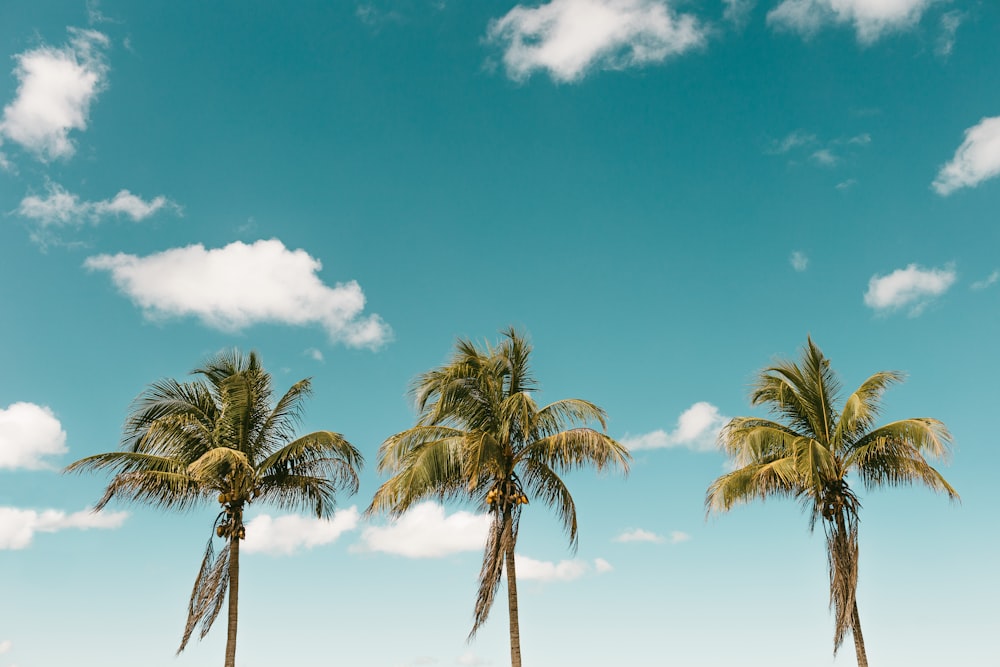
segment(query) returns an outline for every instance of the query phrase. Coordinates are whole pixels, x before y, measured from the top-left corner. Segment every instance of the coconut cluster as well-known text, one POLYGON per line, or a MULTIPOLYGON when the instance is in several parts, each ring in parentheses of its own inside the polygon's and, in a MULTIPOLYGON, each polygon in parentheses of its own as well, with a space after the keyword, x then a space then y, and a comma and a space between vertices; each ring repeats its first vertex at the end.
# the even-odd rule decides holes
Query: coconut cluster
POLYGON ((508 495, 503 493, 500 489, 494 488, 488 492, 485 499, 488 504, 493 505, 502 502, 507 499, 514 504, 528 504, 528 498, 523 492, 517 491, 508 495))
POLYGON ((241 501, 236 494, 223 493, 218 496, 219 503, 225 507, 226 519, 217 526, 216 533, 218 537, 229 537, 236 536, 241 540, 245 539, 246 532, 242 522, 237 519, 236 515, 235 506, 241 501))

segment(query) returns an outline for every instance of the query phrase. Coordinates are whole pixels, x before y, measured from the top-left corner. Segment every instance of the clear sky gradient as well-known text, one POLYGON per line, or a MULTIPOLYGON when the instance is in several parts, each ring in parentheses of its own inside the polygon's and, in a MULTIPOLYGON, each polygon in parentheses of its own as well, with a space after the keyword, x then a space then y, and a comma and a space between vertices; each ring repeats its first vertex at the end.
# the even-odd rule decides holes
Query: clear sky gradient
POLYGON ((380 482, 373 465, 379 443, 414 422, 406 387, 414 376, 447 360, 457 336, 486 341, 511 324, 530 334, 542 401, 579 396, 608 410, 610 434, 634 448, 630 478, 575 472, 568 480, 580 513, 580 547, 571 554, 554 515, 534 503, 525 511, 519 544, 522 651, 527 665, 792 667, 855 664, 850 644, 834 659, 824 543, 794 503, 775 501, 704 519, 704 490, 726 467, 713 438, 728 416, 754 414, 746 395, 754 374, 777 358, 796 356, 810 334, 851 389, 876 370, 903 370, 909 379, 885 396, 885 419, 927 415, 945 421, 955 437, 955 457, 940 468, 963 497, 958 504, 920 488, 883 489, 861 495, 859 606, 872 665, 995 667, 1000 590, 995 488, 1000 322, 1000 4, 985 0, 533 0, 382 0, 161 2, 5 0, 0 10, 0 431, 0 667, 208 667, 222 660, 225 621, 175 659, 188 597, 217 508, 174 514, 118 504, 92 516, 107 478, 62 476, 59 469, 82 456, 115 449, 131 399, 158 378, 180 378, 221 348, 257 349, 281 389, 310 376, 315 386, 302 428, 340 431, 367 456, 361 488, 328 523, 254 507, 243 561, 238 661, 241 667, 304 666, 394 667, 508 665, 506 605, 498 604, 485 628, 468 644, 484 521, 473 506, 428 504, 395 524, 360 516, 380 482))

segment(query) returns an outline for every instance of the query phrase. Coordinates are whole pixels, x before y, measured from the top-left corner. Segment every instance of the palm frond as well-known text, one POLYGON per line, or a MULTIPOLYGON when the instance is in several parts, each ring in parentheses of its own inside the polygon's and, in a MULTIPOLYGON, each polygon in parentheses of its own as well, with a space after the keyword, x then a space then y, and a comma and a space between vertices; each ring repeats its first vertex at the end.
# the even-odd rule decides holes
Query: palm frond
POLYGON ((896 371, 883 371, 874 374, 868 378, 846 399, 838 421, 834 439, 838 450, 844 446, 848 446, 859 437, 871 429, 881 412, 881 397, 891 385, 902 382, 906 376, 896 371))
MULTIPOLYGON (((214 534, 209 538, 200 568, 194 584, 188 606, 188 614, 182 638, 177 654, 181 653, 185 648, 196 627, 201 624, 200 639, 205 637, 221 610, 229 587, 229 550, 225 548, 216 556, 214 549, 214 534)), ((220 513, 214 525, 218 526, 224 515, 220 513)))
POLYGON ((524 461, 521 476, 521 480, 530 497, 537 500, 554 509, 569 539, 571 549, 574 553, 578 547, 577 519, 574 501, 563 481, 547 464, 540 460, 529 459, 524 461))
POLYGON ((590 402, 579 399, 563 399, 549 404, 537 411, 533 421, 531 432, 534 438, 544 438, 577 425, 585 425, 591 422, 599 423, 603 431, 607 429, 606 421, 607 417, 605 410, 590 402))
POLYGON ((950 454, 951 436, 943 422, 930 418, 914 418, 892 422, 868 433, 856 442, 845 461, 845 465, 856 472, 868 488, 884 485, 897 486, 920 482, 935 491, 946 493, 951 499, 958 499, 958 494, 939 472, 929 464, 925 455, 938 459, 946 460, 950 454))
POLYGON ((576 428, 554 434, 531 443, 522 449, 515 457, 515 462, 530 460, 537 460, 556 470, 565 472, 585 466, 592 466, 601 472, 607 467, 615 467, 627 475, 632 458, 627 448, 605 434, 589 428, 576 428))
POLYGON ((738 504, 743 504, 756 499, 764 500, 771 496, 795 496, 801 486, 801 477, 794 457, 788 456, 768 461, 764 461, 750 464, 719 477, 710 485, 706 494, 705 504, 707 513, 728 511, 738 504))
POLYGON ((473 639, 478 631, 488 618, 504 571, 506 555, 515 549, 520 511, 511 507, 508 511, 494 513, 494 520, 491 524, 484 552, 474 613, 474 623, 467 640, 473 639))

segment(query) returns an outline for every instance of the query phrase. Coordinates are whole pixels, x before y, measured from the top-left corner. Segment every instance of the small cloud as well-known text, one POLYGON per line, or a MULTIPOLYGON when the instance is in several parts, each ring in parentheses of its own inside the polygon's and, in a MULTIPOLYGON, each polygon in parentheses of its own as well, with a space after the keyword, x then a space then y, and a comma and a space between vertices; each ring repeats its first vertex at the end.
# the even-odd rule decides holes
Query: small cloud
POLYGON ((783 0, 767 14, 767 24, 775 29, 796 32, 806 38, 813 36, 820 29, 826 25, 852 24, 859 42, 864 45, 870 45, 886 34, 912 28, 919 22, 924 12, 934 0, 783 0))
POLYGON ((796 272, 804 272, 808 267, 809 259, 802 251, 793 251, 789 259, 791 265, 796 272))
POLYGON ((966 130, 964 140, 957 150, 951 161, 942 167, 931 186, 939 195, 946 196, 963 187, 975 187, 983 181, 994 177, 1000 174, 1000 116, 983 119, 976 125, 966 130))
POLYGON ((596 558, 594 561, 594 565, 595 571, 599 574, 607 573, 613 571, 614 567, 606 560, 602 558, 596 558))
POLYGON ((566 582, 578 579, 588 572, 589 566, 586 562, 578 559, 572 560, 565 560, 558 562, 540 561, 515 553, 515 566, 518 580, 526 580, 547 582, 558 581, 566 582))
POLYGON ((122 253, 89 257, 83 265, 90 270, 108 271, 117 287, 143 310, 145 316, 152 321, 193 315, 207 326, 225 331, 237 331, 257 323, 279 323, 295 326, 322 324, 332 341, 355 347, 377 348, 389 340, 392 332, 378 315, 362 316, 366 297, 357 282, 339 283, 332 287, 325 285, 318 276, 323 264, 302 250, 289 250, 277 238, 248 244, 238 241, 217 249, 207 249, 201 244, 172 249, 142 257, 122 253))
POLYGON ((837 184, 835 187, 838 190, 844 191, 853 188, 857 183, 857 179, 854 178, 850 178, 837 184))
POLYGON ((26 402, 17 402, 0 411, 0 469, 43 469, 53 467, 44 459, 66 453, 66 433, 50 408, 26 402))
POLYGON ((34 221, 42 227, 67 226, 79 226, 89 221, 95 225, 108 217, 127 217, 136 222, 144 220, 164 208, 171 208, 178 212, 181 208, 162 195, 147 201, 125 189, 118 192, 113 198, 94 202, 81 201, 78 196, 69 192, 57 184, 49 183, 46 197, 32 195, 25 197, 21 202, 17 212, 23 217, 34 221))
POLYGON ((490 21, 486 40, 504 48, 503 60, 509 77, 518 81, 525 80, 538 70, 547 71, 553 80, 560 82, 577 82, 594 68, 616 70, 662 62, 667 58, 703 46, 707 36, 707 30, 692 14, 676 14, 666 0, 552 0, 537 7, 516 6, 501 18, 490 21))
POLYGON ((849 138, 847 141, 848 144, 852 145, 863 146, 868 146, 871 142, 871 135, 867 133, 863 133, 849 138))
POLYGON ((665 542, 665 538, 652 532, 641 529, 635 529, 633 530, 624 532, 616 537, 612 541, 624 543, 638 542, 657 543, 665 542))
POLYGON ((828 149, 824 148, 825 149, 820 149, 812 153, 811 159, 822 166, 834 166, 839 162, 839 158, 828 149))
POLYGON ((964 13, 958 10, 953 10, 943 14, 940 18, 940 31, 935 50, 936 54, 944 58, 950 56, 954 48, 957 31, 963 21, 967 17, 964 13))
POLYGON ((0 654, 8 653, 12 647, 12 643, 11 640, 0 641, 0 654))
POLYGON ((315 361, 320 362, 320 363, 324 362, 324 357, 323 353, 319 350, 315 348, 308 348, 305 352, 305 354, 315 361))
POLYGON ((481 551, 485 546, 488 531, 492 520, 488 514, 477 514, 461 511, 446 516, 444 507, 438 503, 427 501, 414 506, 387 526, 368 526, 362 532, 360 544, 353 546, 352 551, 372 551, 393 554, 411 558, 437 558, 469 551, 481 551))
POLYGON ((52 533, 68 529, 115 529, 120 527, 128 516, 128 512, 94 512, 90 510, 84 510, 67 515, 64 511, 49 509, 41 511, 28 510, 11 507, 0 507, 0 550, 19 550, 30 546, 36 533, 52 533))
POLYGON ((670 535, 670 540, 672 544, 678 544, 684 542, 690 541, 692 539, 691 535, 681 531, 672 531, 670 535))
POLYGON ((491 663, 487 660, 478 656, 470 650, 467 651, 457 658, 456 662, 463 667, 482 667, 491 663))
POLYGON ((1000 279, 1000 270, 995 270, 988 276, 982 280, 972 283, 971 289, 976 290, 982 290, 987 288, 998 282, 1000 279))
POLYGON ((699 402, 694 404, 680 415, 674 430, 669 433, 661 429, 637 436, 626 436, 619 441, 631 450, 683 447, 700 452, 716 451, 716 440, 721 429, 730 419, 722 415, 717 407, 707 402, 699 402))
POLYGON ((60 48, 41 46, 14 56, 16 63, 14 73, 19 82, 16 98, 4 108, 0 128, 1 136, 22 146, 43 161, 73 156, 75 146, 69 135, 72 130, 86 130, 91 105, 106 84, 107 66, 104 59, 104 51, 110 42, 105 35, 97 31, 69 28, 70 38, 68 44, 60 48))
POLYGON ((957 276, 955 270, 949 266, 942 269, 924 269, 915 264, 910 264, 907 268, 894 271, 888 275, 882 276, 877 274, 870 279, 868 289, 864 296, 864 303, 879 313, 888 313, 904 308, 909 308, 909 316, 914 317, 920 314, 933 299, 945 293, 955 283, 957 276))
POLYGON ((756 0, 722 0, 725 7, 723 14, 723 19, 739 28, 741 28, 745 26, 753 9, 756 4, 756 0))
POLYGON ((301 549, 310 549, 317 546, 333 543, 343 534, 356 528, 361 517, 355 506, 336 512, 331 519, 320 519, 295 515, 286 515, 274 518, 266 514, 256 516, 246 524, 246 537, 244 549, 249 553, 265 553, 271 555, 290 555, 301 549))
POLYGON ((817 139, 815 135, 807 133, 802 130, 795 130, 780 140, 776 140, 772 142, 770 147, 765 151, 767 154, 778 155, 787 153, 798 147, 807 146, 816 142, 817 139))

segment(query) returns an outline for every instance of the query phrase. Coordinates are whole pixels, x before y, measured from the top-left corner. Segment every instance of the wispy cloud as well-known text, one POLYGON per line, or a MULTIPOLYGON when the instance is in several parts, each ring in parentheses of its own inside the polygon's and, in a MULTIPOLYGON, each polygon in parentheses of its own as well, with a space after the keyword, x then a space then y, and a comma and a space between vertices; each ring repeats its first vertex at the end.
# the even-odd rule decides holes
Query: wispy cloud
POLYGON ((123 253, 90 257, 83 265, 88 269, 109 272, 115 285, 138 305, 150 320, 194 316, 207 326, 227 331, 237 331, 256 323, 280 323, 298 326, 319 324, 325 328, 331 340, 355 347, 375 348, 388 341, 392 332, 378 315, 362 316, 366 298, 356 281, 327 286, 317 276, 323 264, 302 250, 289 250, 277 238, 248 244, 235 242, 219 249, 207 249, 200 244, 165 251, 142 257, 123 253))
POLYGON ((887 33, 913 28, 920 20, 924 12, 935 0, 783 0, 767 14, 767 24, 777 29, 796 32, 806 37, 812 36, 820 29, 828 25, 839 25, 850 24, 854 28, 858 41, 865 45, 871 44, 887 33))
POLYGON ((813 134, 800 130, 794 130, 781 139, 772 141, 770 145, 765 152, 774 155, 781 155, 789 152, 796 148, 811 145, 818 141, 817 137, 813 134))
POLYGON ((136 222, 144 220, 165 208, 180 210, 177 205, 161 195, 147 201, 125 189, 119 191, 113 198, 97 201, 81 201, 79 197, 56 183, 48 183, 46 196, 29 195, 22 200, 17 212, 23 217, 34 221, 42 227, 61 226, 78 226, 88 222, 96 224, 109 217, 127 217, 136 222))
POLYGON ((52 533, 69 529, 114 529, 120 527, 128 516, 128 512, 102 512, 96 513, 90 510, 84 510, 70 514, 54 509, 39 511, 8 507, 0 507, 0 550, 19 550, 30 546, 36 533, 52 533))
POLYGON ((835 189, 843 191, 848 190, 854 187, 858 183, 857 179, 853 178, 850 178, 836 184, 835 189))
POLYGON ((835 165, 839 162, 839 158, 828 148, 825 148, 814 151, 810 156, 813 161, 822 166, 831 166, 835 165))
POLYGON ((11 640, 0 641, 0 654, 7 653, 12 648, 12 644, 11 640))
POLYGON ((360 543, 351 549, 357 551, 374 551, 398 555, 410 558, 436 558, 468 551, 480 551, 484 548, 491 519, 488 514, 477 514, 461 511, 446 516, 444 507, 437 503, 429 501, 416 505, 386 526, 368 526, 363 530, 360 543))
POLYGON ((991 274, 984 279, 971 284, 971 289, 976 290, 983 290, 997 283, 1000 278, 1000 270, 994 270, 991 274))
POLYGON ((657 543, 661 543, 665 541, 664 537, 653 532, 637 528, 637 529, 626 531, 615 537, 613 541, 624 543, 638 542, 657 543))
POLYGON ((305 354, 315 361, 323 363, 325 358, 322 351, 315 348, 308 348, 305 352, 305 354))
POLYGON ((40 469, 53 467, 44 459, 66 453, 66 433, 50 408, 26 402, 16 402, 4 409, 0 409, 0 469, 40 469))
POLYGON ((273 517, 267 514, 258 515, 246 524, 246 532, 245 549, 247 553, 264 553, 272 555, 290 555, 302 549, 309 549, 334 542, 343 534, 353 530, 358 526, 360 515, 355 505, 346 509, 337 511, 331 519, 320 519, 295 515, 288 515, 273 517))
POLYGON ((73 156, 75 146, 70 136, 71 130, 86 130, 91 104, 106 84, 107 67, 103 53, 109 42, 105 35, 97 31, 69 28, 70 38, 68 44, 59 48, 44 45, 15 56, 16 67, 14 73, 19 82, 16 98, 4 108, 0 128, 1 136, 22 146, 43 161, 73 156))
POLYGON ((741 28, 745 26, 753 9, 756 4, 756 0, 723 0, 724 8, 723 19, 739 28, 741 28))
POLYGON ((803 272, 807 270, 809 262, 808 257, 802 252, 797 250, 792 252, 789 261, 791 265, 796 272, 803 272))
POLYGON ((515 554, 515 564, 518 580, 550 582, 556 581, 567 582, 581 578, 593 569, 599 574, 612 571, 613 567, 604 559, 595 559, 593 566, 586 561, 578 559, 555 562, 536 560, 520 554, 515 554))
POLYGON ((489 23, 487 40, 504 48, 503 61, 509 76, 515 80, 524 80, 536 71, 547 71, 553 80, 561 82, 577 81, 593 69, 620 69, 662 62, 667 58, 702 46, 706 40, 706 29, 693 15, 676 13, 667 0, 551 0, 536 7, 516 6, 504 16, 489 23))
POLYGON ((964 140, 951 160, 941 168, 932 186, 939 195, 946 196, 963 187, 973 187, 1000 174, 1000 116, 984 118, 976 125, 966 130, 964 140))
POLYGON ((958 10, 953 10, 943 14, 940 18, 940 33, 936 45, 935 52, 941 57, 946 58, 952 54, 956 40, 957 30, 966 17, 964 13, 958 10))
POLYGON ((697 451, 716 451, 716 439, 721 428, 728 422, 729 418, 722 415, 717 407, 707 402, 699 402, 694 404, 680 415, 674 430, 668 432, 662 429, 636 436, 627 435, 620 440, 630 450, 682 447, 697 451))
POLYGON ((827 140, 798 128, 780 139, 772 140, 763 153, 770 155, 787 155, 792 164, 808 161, 822 167, 834 167, 856 156, 872 142, 871 136, 867 133, 839 137, 827 140))
POLYGON ((686 542, 692 539, 691 535, 682 531, 672 531, 670 535, 670 540, 672 544, 676 544, 686 542))
POLYGON ((904 269, 898 269, 884 276, 877 274, 870 279, 868 289, 864 296, 864 303, 879 313, 887 313, 908 307, 910 317, 919 315, 931 301, 945 293, 956 281, 957 275, 953 267, 949 266, 941 269, 925 269, 915 264, 910 264, 904 269))

